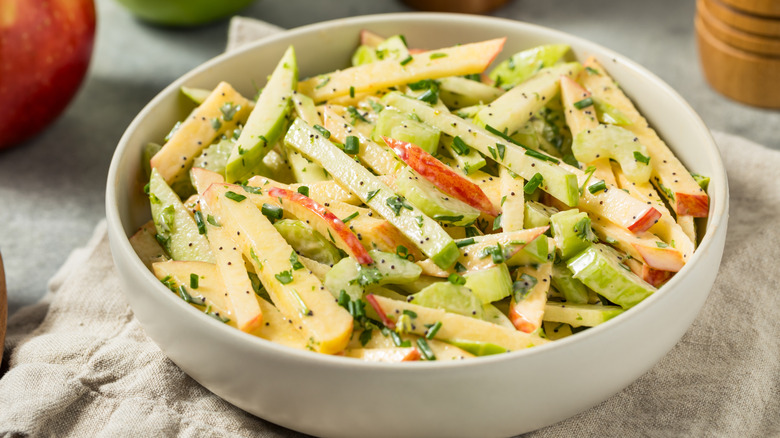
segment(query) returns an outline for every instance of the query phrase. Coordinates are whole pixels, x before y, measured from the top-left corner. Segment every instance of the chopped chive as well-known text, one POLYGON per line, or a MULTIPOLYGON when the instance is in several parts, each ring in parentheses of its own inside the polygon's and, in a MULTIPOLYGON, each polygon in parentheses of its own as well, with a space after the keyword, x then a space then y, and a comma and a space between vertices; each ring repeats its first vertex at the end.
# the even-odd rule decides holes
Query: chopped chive
POLYGON ((355 136, 350 135, 346 137, 344 151, 349 154, 353 155, 359 153, 359 139, 355 136))
POLYGON ((458 155, 464 155, 469 153, 470 149, 468 145, 458 136, 453 138, 452 147, 458 155))
POLYGON ((242 185, 241 187, 246 191, 249 193, 260 195, 262 194, 262 190, 261 188, 247 185, 242 185))
POLYGON ((315 89, 319 89, 323 87, 330 81, 330 77, 329 76, 325 76, 320 83, 315 86, 315 89))
POLYGON ((359 340, 361 344, 361 346, 365 347, 372 337, 372 334, 373 330, 371 329, 367 329, 362 331, 359 337, 359 340))
POLYGON ((337 301, 338 305, 343 306, 341 307, 347 308, 349 301, 350 303, 350 298, 349 296, 344 289, 341 289, 337 301))
POLYGON ((527 149, 527 147, 512 138, 506 134, 489 125, 485 125, 485 129, 489 132, 500 137, 505 140, 509 141, 509 142, 521 147, 525 149, 527 149))
POLYGON ((416 343, 418 348, 426 360, 437 360, 433 352, 427 342, 425 338, 417 338, 416 343))
POLYGON ((288 284, 292 282, 293 280, 293 275, 291 270, 287 270, 281 272, 277 274, 275 274, 275 278, 281 283, 284 284, 288 284))
POLYGON ((355 96, 355 90, 354 86, 350 86, 349 89, 349 94, 350 98, 354 98, 355 96))
POLYGON ((305 268, 304 267, 304 266, 300 261, 298 257, 298 254, 293 250, 289 258, 293 270, 297 270, 305 268))
POLYGON ((501 199, 500 206, 504 206, 503 205, 505 202, 507 198, 507 197, 505 194, 501 199))
POLYGON ((581 186, 579 188, 579 192, 581 196, 583 192, 583 191, 593 174, 596 170, 596 166, 588 166, 585 171, 586 176, 587 175, 585 180, 581 186))
POLYGON ((472 226, 467 226, 465 229, 465 233, 466 237, 475 237, 480 236, 480 233, 476 227, 472 226))
POLYGON ((212 311, 210 304, 205 310, 204 313, 209 316, 223 323, 227 323, 230 322, 230 319, 226 317, 221 316, 218 312, 212 311))
POLYGON ((216 227, 221 227, 221 225, 211 214, 207 215, 207 222, 216 227))
POLYGON ((400 63, 403 67, 404 66, 413 61, 413 57, 410 55, 404 59, 400 61, 400 63))
POLYGON ((434 219, 438 221, 443 222, 455 223, 463 220, 464 216, 462 215, 453 216, 441 215, 434 215, 433 218, 434 219))
POLYGON ((667 199, 671 200, 673 202, 675 201, 675 197, 674 194, 671 189, 668 188, 659 182, 658 185, 660 190, 666 195, 667 199))
POLYGON ((576 109, 580 110, 593 105, 593 100, 590 96, 579 101, 573 103, 573 105, 576 109))
POLYGON ((205 224, 203 218, 202 212, 198 210, 194 214, 194 218, 197 225, 198 231, 198 233, 202 235, 206 233, 206 229, 205 224))
POLYGON ((382 111, 384 108, 384 106, 383 105, 370 99, 368 100, 369 104, 374 111, 378 113, 382 111))
POLYGON ((407 203, 405 199, 401 196, 397 195, 395 196, 391 196, 386 199, 386 204, 392 209, 396 216, 400 215, 401 208, 405 208, 409 210, 413 210, 413 207, 407 203))
POLYGON ((204 306, 205 304, 201 301, 196 300, 189 294, 184 285, 180 285, 178 289, 179 294, 180 296, 185 302, 199 306, 204 306))
POLYGON ((560 163, 560 160, 559 160, 555 158, 531 149, 526 149, 525 154, 526 155, 542 160, 552 162, 556 164, 560 163))
POLYGON ((396 255, 407 260, 411 255, 413 260, 414 257, 409 253, 408 247, 407 249, 404 245, 398 245, 396 249, 396 255))
POLYGON ((268 203, 264 203, 261 208, 262 214, 272 221, 280 219, 283 217, 283 210, 281 207, 268 203))
POLYGON ((433 89, 428 89, 428 90, 424 92, 424 93, 417 97, 417 99, 430 104, 433 105, 437 104, 438 98, 438 92, 433 89))
POLYGON ((428 339, 432 339, 434 338, 436 334, 442 326, 442 325, 441 321, 436 321, 435 323, 429 326, 427 332, 426 330, 425 337, 428 339))
POLYGON ((225 197, 232 200, 236 202, 240 202, 246 199, 246 196, 236 193, 232 191, 228 191, 225 193, 225 197))
POLYGON ((601 180, 597 182, 588 186, 588 189, 591 194, 594 194, 600 191, 606 190, 606 185, 605 181, 601 180))
POLYGON ((369 122, 368 121, 355 107, 351 105, 347 107, 347 110, 350 115, 352 119, 352 124, 353 124, 358 120, 365 122, 369 122))
POLYGON ((424 220, 422 215, 418 216, 416 218, 418 225, 418 227, 422 228, 424 223, 424 220))
POLYGON ((196 273, 191 273, 190 276, 190 287, 193 289, 198 289, 199 285, 199 277, 196 273))
POLYGON ((540 173, 536 173, 524 186, 524 192, 527 194, 531 194, 541 185, 543 181, 543 177, 540 173))
POLYGON ((434 60, 432 59, 436 59, 446 57, 448 56, 448 54, 439 52, 430 54, 429 59, 434 60))
POLYGON ((467 280, 463 277, 456 273, 451 273, 448 277, 448 281, 453 284, 456 285, 465 285, 467 280))
POLYGON ((588 66, 584 69, 590 74, 600 74, 598 70, 588 66))
POLYGON ((368 195, 366 199, 366 203, 370 201, 372 199, 379 193, 380 189, 376 189, 368 192, 368 195))
POLYGON ((648 165, 650 160, 650 157, 644 155, 637 151, 634 151, 633 154, 634 158, 638 161, 644 163, 642 164, 648 165))
POLYGON ((605 240, 607 243, 611 244, 615 245, 614 244, 618 243, 618 240, 612 237, 608 236, 607 236, 605 240))
POLYGON ((308 197, 309 195, 309 187, 307 186, 300 186, 296 189, 298 193, 308 197))
POLYGON ((351 214, 343 219, 342 220, 343 223, 346 223, 353 219, 359 215, 359 212, 356 211, 351 214))
POLYGON ((331 133, 327 129, 322 126, 318 124, 316 124, 312 127, 316 130, 321 134, 327 139, 331 138, 331 133))
POLYGON ((464 265, 463 266, 460 262, 456 262, 455 266, 454 264, 454 270, 455 268, 456 272, 464 272, 467 270, 464 265))
POLYGON ((218 131, 222 126, 222 122, 218 119, 220 118, 213 118, 211 122, 212 128, 216 131, 218 131))
POLYGON ((411 318, 417 318, 417 313, 411 310, 405 309, 404 311, 403 309, 403 314, 408 316, 411 318))
POLYGON ((492 147, 488 147, 488 149, 493 159, 496 160, 497 158, 497 153, 496 149, 492 147))
POLYGON ((669 245, 664 242, 659 241, 657 242, 656 243, 657 247, 662 248, 667 248, 669 245))
POLYGON ((471 245, 475 243, 474 237, 470 237, 472 238, 463 239, 456 241, 456 246, 459 248, 465 247, 471 245))
POLYGON ((492 230, 495 231, 501 228, 502 226, 501 222, 502 220, 502 214, 500 214, 494 219, 493 223, 493 227, 492 230))
POLYGON ((394 331, 390 330, 389 329, 389 334, 393 342, 397 347, 401 347, 403 345, 403 341, 398 333, 394 331))
POLYGON ((496 147, 498 151, 498 154, 501 160, 505 159, 504 158, 506 147, 505 145, 498 143, 497 142, 496 147))

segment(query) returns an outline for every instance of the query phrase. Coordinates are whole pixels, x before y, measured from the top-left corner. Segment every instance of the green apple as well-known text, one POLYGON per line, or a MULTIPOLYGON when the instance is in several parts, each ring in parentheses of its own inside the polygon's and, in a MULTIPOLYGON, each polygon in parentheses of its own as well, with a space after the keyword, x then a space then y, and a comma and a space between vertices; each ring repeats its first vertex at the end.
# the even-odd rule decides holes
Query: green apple
POLYGON ((170 26, 196 26, 229 16, 237 12, 255 0, 124 0, 116 0, 141 19, 156 24, 170 26))

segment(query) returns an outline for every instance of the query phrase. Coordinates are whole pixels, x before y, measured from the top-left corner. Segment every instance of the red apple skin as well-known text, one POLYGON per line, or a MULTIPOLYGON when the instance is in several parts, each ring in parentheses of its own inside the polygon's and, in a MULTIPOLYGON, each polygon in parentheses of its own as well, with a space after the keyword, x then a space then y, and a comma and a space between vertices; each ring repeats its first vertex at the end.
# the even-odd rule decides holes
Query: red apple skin
POLYGON ((457 173, 418 146, 407 142, 387 137, 382 137, 386 144, 410 167, 445 193, 491 216, 497 216, 501 213, 495 209, 487 196, 480 187, 457 173))
POLYGON ((0 149, 16 145, 38 133, 60 115, 76 93, 88 69, 93 48, 96 18, 93 0, 0 0, 0 103, 0 149))
POLYGON ((402 360, 402 362, 411 361, 419 361, 422 357, 422 356, 418 349, 416 348, 415 348, 409 352, 402 360))
POLYGON ((628 225, 628 230, 635 234, 640 233, 646 231, 654 225, 658 220, 661 216, 661 214, 658 210, 653 207, 650 207, 642 213, 632 224, 628 225))
POLYGON ((678 272, 684 266, 685 262, 680 252, 672 248, 656 248, 634 243, 633 246, 641 256, 646 266, 652 269, 661 271, 678 272))
POLYGON ((396 327, 395 322, 391 320, 383 310, 373 294, 367 294, 365 297, 366 301, 369 303, 379 316, 383 324, 389 329, 394 330, 396 327))
POLYGON ((527 319, 527 318, 516 310, 516 303, 513 298, 510 305, 509 317, 512 323, 518 331, 526 333, 531 333, 537 329, 538 327, 527 319))
POLYGON ((278 197, 295 203, 310 211, 322 220, 326 222, 328 226, 338 238, 344 242, 345 248, 360 264, 365 265, 372 264, 373 260, 356 236, 350 232, 348 227, 337 217, 325 207, 312 199, 297 192, 277 187, 274 187, 268 190, 268 195, 272 197, 278 197))
POLYGON ((674 272, 667 271, 654 269, 645 264, 642 268, 641 276, 643 280, 654 287, 658 288, 667 282, 674 274, 674 272))
POLYGON ((705 194, 690 194, 677 192, 676 197, 677 201, 676 205, 677 209, 677 214, 684 216, 687 215, 695 217, 708 217, 708 211, 709 207, 708 202, 708 196, 705 194))

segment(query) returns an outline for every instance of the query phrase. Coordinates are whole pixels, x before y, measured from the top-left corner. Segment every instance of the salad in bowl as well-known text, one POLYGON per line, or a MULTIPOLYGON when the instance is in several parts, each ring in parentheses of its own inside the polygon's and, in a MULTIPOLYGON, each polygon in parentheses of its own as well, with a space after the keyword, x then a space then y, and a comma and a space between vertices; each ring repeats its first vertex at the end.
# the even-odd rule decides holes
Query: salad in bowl
POLYGON ((709 216, 708 178, 686 168, 596 57, 577 58, 566 43, 542 44, 502 56, 506 37, 425 50, 408 43, 403 35, 384 36, 363 29, 349 67, 300 78, 295 47, 290 45, 254 96, 242 95, 226 80, 211 88, 180 87, 192 108, 188 116, 174 124, 165 138, 149 138, 142 157, 151 219, 129 239, 141 260, 171 292, 205 315, 245 333, 297 349, 376 362, 459 360, 531 348, 557 341, 614 319, 652 295, 689 262, 704 231, 696 219, 709 216))

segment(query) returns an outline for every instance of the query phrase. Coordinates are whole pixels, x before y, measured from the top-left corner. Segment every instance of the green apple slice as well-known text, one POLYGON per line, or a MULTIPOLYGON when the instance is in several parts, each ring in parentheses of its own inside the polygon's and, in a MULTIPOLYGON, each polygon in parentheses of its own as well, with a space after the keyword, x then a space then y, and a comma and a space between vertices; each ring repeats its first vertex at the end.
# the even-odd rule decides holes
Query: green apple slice
POLYGON ((551 301, 546 303, 544 314, 544 320, 552 322, 565 323, 575 327, 593 327, 609 320, 619 315, 625 310, 617 306, 611 306, 584 304, 577 304, 553 302, 551 301))
POLYGON ((573 276, 602 296, 626 309, 632 307, 654 293, 656 289, 641 279, 622 263, 622 258, 611 248, 602 244, 593 244, 583 252, 568 260, 567 266, 573 272, 573 276))
POLYGON ((445 269, 453 265, 460 254, 455 243, 439 224, 406 201, 364 167, 358 163, 302 120, 297 119, 290 128, 285 138, 285 143, 318 162, 343 186, 359 197, 366 204, 398 229, 438 266, 445 269))
POLYGON ((152 216, 157 232, 157 238, 173 260, 215 262, 214 258, 205 235, 200 233, 198 225, 179 198, 165 181, 157 169, 153 167, 149 184, 149 194, 152 216))
POLYGON ((297 83, 298 72, 294 49, 291 45, 282 57, 260 96, 254 109, 251 113, 230 155, 226 168, 226 181, 231 182, 240 181, 250 176, 255 168, 261 165, 263 159, 283 133, 287 115, 290 109, 291 97, 297 83))

